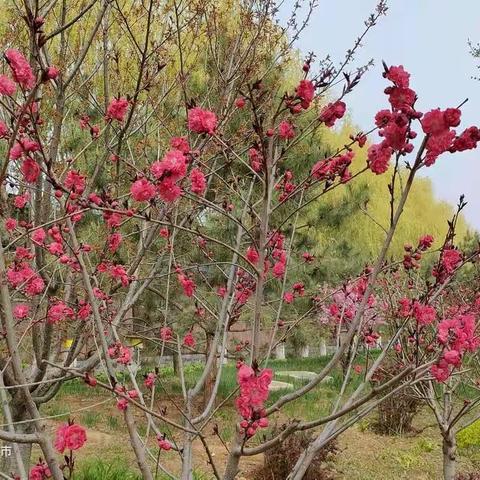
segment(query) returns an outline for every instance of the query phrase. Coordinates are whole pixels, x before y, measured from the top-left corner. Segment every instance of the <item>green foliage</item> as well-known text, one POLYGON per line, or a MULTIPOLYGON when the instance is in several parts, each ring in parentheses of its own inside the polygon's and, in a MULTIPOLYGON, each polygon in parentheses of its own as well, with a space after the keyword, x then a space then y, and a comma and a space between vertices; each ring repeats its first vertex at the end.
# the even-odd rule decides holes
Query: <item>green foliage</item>
POLYGON ((464 448, 469 448, 473 447, 477 448, 480 447, 480 420, 478 420, 473 423, 467 427, 458 432, 456 438, 458 447, 463 449, 464 448))

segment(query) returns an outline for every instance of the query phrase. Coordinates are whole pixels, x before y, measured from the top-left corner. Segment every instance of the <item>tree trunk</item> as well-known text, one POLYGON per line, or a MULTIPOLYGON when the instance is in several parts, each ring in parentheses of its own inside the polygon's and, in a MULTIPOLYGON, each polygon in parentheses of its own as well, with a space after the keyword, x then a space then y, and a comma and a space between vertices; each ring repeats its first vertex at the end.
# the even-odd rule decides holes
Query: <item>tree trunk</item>
MULTIPOLYGON (((209 371, 205 382, 203 394, 203 404, 204 408, 206 408, 211 397, 216 379, 216 375, 217 369, 212 367, 209 371)), ((213 341, 213 336, 211 333, 207 333, 206 338, 206 345, 207 359, 208 357, 208 353, 212 347, 213 341)))
MULTIPOLYGON (((12 402, 11 406, 12 412, 12 418, 16 434, 17 433, 34 433, 34 424, 29 422, 21 423, 15 423, 18 422, 23 422, 30 419, 30 416, 24 404, 23 403, 19 404, 12 402)), ((0 471, 7 474, 14 473, 18 475, 20 470, 17 464, 16 457, 13 450, 13 445, 9 444, 3 444, 6 446, 11 447, 11 454, 4 454, 0 459, 0 464, 1 466, 0 471)), ((32 444, 19 443, 18 446, 24 467, 24 471, 29 472, 30 461, 32 448, 32 444)))
MULTIPOLYGON (((193 438, 191 434, 185 432, 185 439, 183 447, 182 460, 182 465, 181 480, 193 480, 193 450, 192 446, 193 438)), ((184 423, 188 426, 188 421, 184 423)))
POLYGON ((319 350, 319 356, 322 357, 326 356, 327 354, 327 350, 325 337, 320 339, 319 350))
POLYGON ((444 434, 443 439, 443 464, 444 480, 455 480, 456 464, 456 443, 455 436, 453 432, 449 431, 449 432, 444 434))
POLYGON ((175 376, 179 376, 180 374, 180 361, 178 352, 172 350, 172 357, 174 374, 175 376))

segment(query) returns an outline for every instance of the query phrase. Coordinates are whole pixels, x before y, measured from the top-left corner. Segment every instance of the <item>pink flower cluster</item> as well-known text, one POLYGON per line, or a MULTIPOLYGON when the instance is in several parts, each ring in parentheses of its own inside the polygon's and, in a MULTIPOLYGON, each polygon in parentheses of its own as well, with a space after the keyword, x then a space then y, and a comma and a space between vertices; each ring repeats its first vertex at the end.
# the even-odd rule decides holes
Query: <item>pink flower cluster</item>
POLYGON ((188 129, 194 132, 201 134, 205 133, 210 135, 214 134, 217 126, 217 118, 214 112, 200 108, 201 107, 195 107, 188 110, 188 129))
MULTIPOLYGON (((362 301, 368 284, 368 274, 370 270, 367 268, 364 275, 358 279, 348 282, 339 290, 333 293, 333 302, 325 308, 322 305, 322 311, 321 322, 329 326, 335 331, 338 329, 338 325, 348 325, 355 318, 358 308, 362 301)), ((383 321, 378 305, 377 298, 372 294, 368 297, 366 308, 363 314, 362 329, 362 336, 366 344, 373 347, 377 342, 379 335, 376 331, 383 321)))
POLYGON ((392 66, 385 71, 384 76, 394 84, 386 88, 385 92, 389 97, 389 101, 391 106, 391 110, 382 110, 377 113, 375 117, 375 123, 379 130, 379 135, 385 139, 381 143, 372 145, 368 150, 367 156, 369 168, 377 175, 384 173, 388 170, 388 163, 394 151, 403 156, 413 150, 413 145, 409 141, 416 137, 416 133, 411 128, 411 122, 413 119, 420 118, 422 114, 415 111, 414 106, 416 99, 416 94, 413 90, 409 88, 409 73, 404 70, 403 66, 392 66))
POLYGON ((58 301, 49 307, 47 314, 47 321, 51 324, 55 324, 65 320, 74 318, 75 314, 74 310, 66 305, 63 301, 58 301))
POLYGON ((292 303, 295 298, 299 296, 304 296, 305 292, 305 288, 303 283, 299 282, 297 282, 292 285, 292 291, 288 291, 284 293, 283 299, 285 303, 289 304, 292 303))
MULTIPOLYGON (((235 286, 235 295, 236 307, 239 308, 247 303, 248 300, 254 292, 256 283, 252 276, 246 271, 240 268, 237 272, 237 282, 235 286)), ((219 287, 217 292, 222 298, 225 294, 227 290, 223 287, 219 287)))
POLYGON ((177 199, 181 194, 181 189, 177 183, 185 177, 187 170, 187 160, 184 153, 180 150, 173 149, 167 152, 161 161, 157 161, 152 164, 150 168, 152 175, 156 178, 157 182, 158 193, 164 201, 171 202, 177 199))
POLYGON ((292 124, 288 121, 285 120, 281 122, 280 123, 278 127, 278 136, 284 140, 289 140, 294 138, 295 136, 295 132, 294 125, 292 124))
POLYGON ((431 324, 435 321, 437 316, 435 308, 433 306, 421 303, 416 300, 412 302, 412 301, 407 298, 403 298, 399 300, 400 305, 399 314, 405 318, 411 316, 415 318, 419 325, 423 326, 431 324))
POLYGON ((185 335, 185 336, 183 340, 183 345, 184 345, 190 348, 195 348, 196 342, 196 341, 191 331, 185 335))
POLYGON ((248 155, 250 162, 251 169, 258 173, 262 170, 264 163, 263 155, 261 153, 256 147, 253 147, 248 150, 248 155))
POLYGON ((23 88, 27 90, 32 89, 35 85, 36 79, 32 69, 30 65, 23 55, 17 50, 12 49, 8 49, 5 53, 5 57, 12 71, 12 75, 15 82, 19 84, 23 88))
POLYGON ((115 359, 119 363, 125 365, 129 364, 132 358, 132 350, 128 347, 122 345, 122 344, 118 342, 108 347, 108 354, 110 358, 115 359))
POLYGON ((176 268, 177 278, 179 282, 182 287, 184 294, 188 297, 192 297, 194 294, 196 289, 196 285, 193 279, 188 276, 182 271, 181 267, 177 266, 176 268))
POLYGON ((310 105, 314 98, 315 94, 315 88, 313 82, 307 79, 305 79, 300 81, 298 86, 296 88, 296 95, 301 102, 301 107, 306 110, 310 107, 310 105))
POLYGON ((152 372, 149 372, 146 376, 144 382, 145 387, 149 389, 151 389, 154 387, 156 379, 156 374, 152 372))
POLYGON ((475 352, 480 346, 480 339, 476 336, 475 331, 476 327, 475 322, 475 316, 472 314, 460 314, 448 319, 446 319, 440 322, 438 329, 437 339, 440 345, 444 348, 442 356, 438 362, 430 368, 432 375, 438 382, 443 382, 447 380, 455 368, 459 368, 462 362, 462 358, 465 352, 475 352))
POLYGON ((40 462, 33 466, 30 471, 29 474, 29 480, 45 480, 49 478, 51 478, 51 472, 48 466, 45 462, 40 461, 40 462))
POLYGON ((279 196, 279 202, 283 202, 287 200, 296 193, 296 185, 292 182, 293 174, 291 170, 286 170, 281 180, 275 185, 275 189, 281 192, 279 196))
POLYGON ((164 435, 160 435, 160 433, 157 437, 157 442, 160 449, 161 450, 163 450, 168 451, 172 449, 172 447, 171 443, 167 440, 166 439, 164 435))
POLYGON ((255 434, 258 428, 264 428, 268 426, 268 421, 264 407, 264 402, 268 399, 269 391, 269 386, 273 377, 273 372, 269 369, 264 369, 261 371, 256 371, 251 367, 245 364, 241 364, 238 369, 237 375, 237 379, 240 389, 240 393, 235 402, 237 410, 244 420, 239 424, 246 436, 251 437, 255 434))
POLYGON ((206 179, 204 173, 198 168, 192 168, 190 175, 191 187, 191 191, 196 194, 202 196, 206 189, 206 179))
POLYGON ((442 283, 449 277, 453 274, 457 267, 462 263, 463 259, 463 255, 461 251, 457 249, 452 246, 448 246, 444 248, 441 254, 439 264, 434 267, 432 274, 437 280, 437 282, 442 283))
POLYGON ((81 426, 70 421, 69 423, 62 425, 57 429, 56 434, 54 445, 58 452, 62 453, 66 450, 77 450, 81 448, 85 443, 87 439, 85 429, 81 426))
POLYGON ((15 93, 16 89, 16 84, 11 79, 4 75, 0 75, 0 94, 2 95, 11 96, 15 93))
POLYGON ((344 115, 346 111, 346 105, 343 101, 337 100, 336 102, 330 103, 324 107, 320 114, 319 119, 322 122, 328 127, 333 127, 337 120, 341 119, 344 115))
POLYGON ((22 290, 24 294, 30 297, 38 295, 44 291, 45 284, 41 276, 34 271, 27 262, 21 261, 23 262, 16 262, 7 269, 7 279, 11 287, 22 290))
POLYGON ((129 103, 127 99, 123 97, 119 98, 115 98, 111 100, 107 108, 106 117, 107 120, 116 120, 120 122, 123 122, 129 106, 129 103))
POLYGON ((160 330, 160 338, 164 341, 168 341, 172 340, 173 336, 173 332, 171 328, 166 326, 167 327, 162 327, 160 330))
POLYGON ((351 174, 348 168, 351 164, 355 155, 354 151, 348 151, 347 153, 333 157, 321 160, 314 164, 311 171, 311 176, 315 179, 321 181, 327 180, 333 182, 338 175, 343 183, 351 179, 351 174))

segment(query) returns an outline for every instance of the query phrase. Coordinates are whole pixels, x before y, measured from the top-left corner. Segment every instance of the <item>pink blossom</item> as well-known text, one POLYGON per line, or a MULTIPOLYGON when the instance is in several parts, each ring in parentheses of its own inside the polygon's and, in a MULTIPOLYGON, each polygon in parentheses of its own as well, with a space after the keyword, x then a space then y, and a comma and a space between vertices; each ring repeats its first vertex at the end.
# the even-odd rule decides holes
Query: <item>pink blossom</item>
POLYGON ((284 273, 285 273, 286 265, 285 261, 280 260, 274 264, 272 271, 273 275, 277 278, 279 278, 283 277, 284 273))
POLYGON ((429 305, 423 305, 416 301, 415 300, 413 307, 413 315, 420 325, 427 325, 433 323, 436 319, 436 313, 435 308, 429 305))
POLYGON ((406 112, 410 112, 414 103, 416 99, 416 92, 409 88, 397 87, 389 87, 386 91, 389 95, 389 101, 391 105, 393 110, 396 110, 406 112))
POLYGON ((268 421, 259 422, 260 419, 265 417, 264 402, 268 399, 270 383, 273 377, 273 372, 269 368, 256 373, 250 366, 244 364, 240 364, 237 374, 237 379, 240 389, 240 393, 235 402, 237 410, 244 419, 241 423, 241 427, 246 430, 247 436, 253 436, 258 427, 264 428, 268 425, 268 421))
POLYGON ((246 252, 246 256, 247 260, 253 264, 255 264, 258 262, 259 256, 259 255, 255 247, 251 246, 249 246, 246 252))
POLYGON ((125 411, 127 408, 129 403, 127 399, 123 398, 119 398, 116 405, 119 410, 121 411, 125 411))
POLYGON ((291 139, 295 137, 295 133, 294 126, 289 122, 285 120, 279 124, 278 129, 278 133, 280 137, 281 138, 285 140, 291 139))
POLYGON ((171 450, 172 446, 170 442, 159 435, 158 437, 157 435, 157 442, 160 449, 160 450, 164 450, 166 451, 171 450))
POLYGON ((258 173, 262 170, 263 161, 263 157, 259 150, 256 148, 250 148, 248 151, 249 161, 250 159, 250 165, 253 170, 258 173))
POLYGON ((15 197, 14 204, 15 207, 21 209, 25 207, 30 198, 30 196, 29 192, 25 192, 24 194, 18 195, 15 197))
POLYGON ((129 364, 132 358, 132 352, 130 348, 122 346, 120 346, 119 349, 118 355, 116 359, 117 362, 121 364, 125 365, 129 364))
POLYGON ((455 367, 459 367, 461 364, 461 356, 459 352, 455 350, 451 350, 444 353, 443 358, 446 362, 448 365, 452 365, 455 367))
POLYGON ((197 168, 193 168, 190 174, 191 188, 192 192, 200 196, 204 194, 206 187, 206 180, 205 176, 201 170, 197 168))
POLYGON ((41 276, 37 275, 36 275, 28 282, 26 287, 25 290, 25 294, 30 297, 38 295, 43 292, 44 288, 45 288, 45 284, 41 276))
POLYGON ((144 381, 144 384, 146 388, 152 389, 155 383, 156 377, 155 373, 151 372, 149 372, 146 377, 144 381))
POLYGON ((130 192, 134 200, 141 202, 148 201, 155 197, 156 191, 154 185, 145 178, 140 178, 142 179, 137 180, 133 183, 131 187, 130 192))
POLYGON ((214 112, 207 110, 205 110, 199 107, 193 107, 188 112, 188 128, 192 131, 199 134, 203 133, 212 134, 214 133, 217 126, 217 118, 214 112))
POLYGON ((46 75, 47 79, 52 80, 57 78, 59 74, 59 69, 54 66, 49 66, 46 71, 46 75))
POLYGON ((296 88, 296 93, 297 97, 301 99, 301 104, 303 109, 308 109, 314 97, 315 93, 315 88, 313 84, 310 80, 301 80, 299 84, 296 88))
POLYGON ((344 116, 346 109, 346 104, 342 101, 338 100, 338 101, 329 104, 325 107, 323 109, 319 116, 319 120, 324 123, 328 127, 332 127, 338 119, 340 119, 344 116))
POLYGON ((238 97, 235 101, 235 106, 240 109, 244 107, 246 103, 244 98, 242 97, 238 97))
POLYGON ((5 53, 6 58, 12 71, 13 79, 24 88, 28 90, 34 87, 36 79, 34 74, 30 65, 22 54, 18 50, 12 49, 8 49, 5 53))
POLYGON ((371 171, 376 174, 380 174, 385 173, 388 169, 389 162, 392 154, 392 148, 383 143, 369 146, 367 155, 368 159, 368 165, 371 171))
POLYGON ((129 103, 125 96, 120 98, 115 98, 111 100, 107 108, 106 116, 107 120, 116 120, 120 122, 123 122, 128 109, 129 103))
POLYGON ((4 122, 0 120, 0 138, 5 138, 7 137, 9 133, 9 129, 8 128, 4 122))
POLYGON ((182 190, 171 178, 167 178, 163 180, 158 184, 158 192, 161 198, 166 202, 172 202, 181 196, 182 190))
POLYGON ((171 328, 167 326, 160 328, 160 338, 164 341, 168 341, 172 340, 173 336, 173 332, 171 328))
POLYGON ((184 294, 188 297, 192 297, 195 292, 196 286, 194 281, 182 272, 180 270, 177 274, 177 278, 183 289, 184 294))
POLYGON ((75 424, 71 424, 67 423, 59 427, 56 432, 56 436, 54 445, 58 452, 62 453, 66 450, 77 450, 83 446, 87 439, 85 430, 82 426, 75 424))
POLYGON ((47 317, 49 323, 54 324, 74 317, 74 313, 73 309, 69 307, 63 302, 59 301, 51 306, 48 310, 47 317))
POLYGON ((43 228, 39 228, 35 230, 34 230, 31 235, 32 240, 37 243, 42 244, 44 243, 46 237, 46 233, 44 229, 43 228))
POLYGON ((450 374, 449 367, 446 361, 445 360, 441 360, 437 363, 439 364, 432 365, 430 371, 433 377, 439 382, 443 382, 447 380, 449 378, 450 374))
POLYGON ((70 170, 67 174, 64 182, 64 186, 68 189, 78 194, 82 194, 85 188, 86 183, 85 176, 74 170, 70 170))
POLYGON ((5 222, 5 227, 8 232, 14 231, 17 226, 17 222, 15 219, 11 218, 7 218, 5 222))
POLYGON ((290 304, 292 303, 294 299, 294 295, 293 292, 285 292, 283 298, 284 302, 288 304, 290 304))
POLYGON ((452 152, 463 151, 476 148, 478 143, 480 140, 480 130, 475 126, 471 126, 464 130, 459 136, 454 139, 452 144, 449 150, 452 152))
POLYGON ((44 480, 50 478, 51 478, 51 472, 48 466, 45 462, 40 462, 38 463, 32 467, 29 473, 29 480, 44 480))
POLYGON ((392 82, 398 87, 405 88, 409 88, 409 82, 410 74, 404 70, 403 64, 398 66, 391 66, 385 74, 384 74, 386 78, 392 82))
POLYGON ((4 75, 0 75, 0 94, 2 95, 11 96, 15 93, 16 87, 15 83, 9 78, 8 77, 4 75))
POLYGON ((308 252, 304 252, 302 255, 302 257, 305 263, 310 263, 314 261, 316 257, 308 252))
POLYGON ((187 138, 185 137, 173 137, 170 141, 170 145, 173 149, 178 150, 185 154, 189 153, 190 149, 190 146, 187 138))
POLYGON ((35 183, 40 175, 40 168, 36 161, 30 158, 26 158, 23 162, 21 167, 21 171, 26 182, 29 183, 35 183))
POLYGON ((196 341, 192 333, 193 332, 188 332, 185 336, 183 340, 183 345, 188 346, 186 347, 194 348, 196 344, 196 341))
POLYGON ((462 253, 458 250, 454 248, 447 248, 442 252, 441 259, 441 263, 447 274, 451 274, 458 266, 462 260, 462 253))
POLYGON ((418 244, 420 249, 422 250, 426 250, 431 247, 434 241, 434 240, 433 236, 429 235, 425 235, 421 237, 420 238, 418 244))
POLYGON ((119 233, 112 233, 108 238, 108 248, 111 253, 115 253, 121 244, 122 242, 122 235, 119 233))
POLYGON ((161 180, 167 177, 174 181, 180 180, 185 176, 187 169, 186 159, 184 153, 179 150, 169 150, 162 159, 161 161, 157 161, 152 164, 150 168, 151 173, 158 179, 161 180))
POLYGON ((16 319, 22 319, 28 317, 28 316, 30 312, 30 308, 28 305, 24 304, 19 304, 15 306, 13 310, 13 314, 16 319))

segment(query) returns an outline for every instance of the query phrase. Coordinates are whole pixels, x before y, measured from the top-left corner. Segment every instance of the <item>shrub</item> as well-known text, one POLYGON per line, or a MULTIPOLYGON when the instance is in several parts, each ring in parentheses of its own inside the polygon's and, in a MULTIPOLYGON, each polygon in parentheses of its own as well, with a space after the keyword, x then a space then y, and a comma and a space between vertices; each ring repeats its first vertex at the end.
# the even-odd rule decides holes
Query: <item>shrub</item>
MULTIPOLYGON (((372 425, 372 429, 377 433, 387 435, 400 435, 408 432, 412 430, 412 423, 415 416, 418 412, 422 403, 421 400, 415 397, 411 389, 406 388, 388 397, 380 403, 377 409, 377 417, 375 421, 372 425)), ((385 365, 381 373, 384 382, 399 373, 396 369, 395 365, 385 365)))
MULTIPOLYGON (((309 444, 312 436, 310 433, 300 432, 291 435, 280 445, 268 450, 264 454, 264 464, 254 477, 259 480, 285 480, 297 461, 301 454, 309 444)), ((304 476, 304 480, 332 480, 335 478, 332 463, 338 451, 338 446, 336 440, 330 442, 318 452, 304 476)), ((279 433, 277 428, 272 431, 272 436, 275 436, 279 433)))
POLYGON ((470 425, 459 432, 456 437, 457 441, 457 446, 463 449, 480 445, 480 421, 476 421, 470 425))

